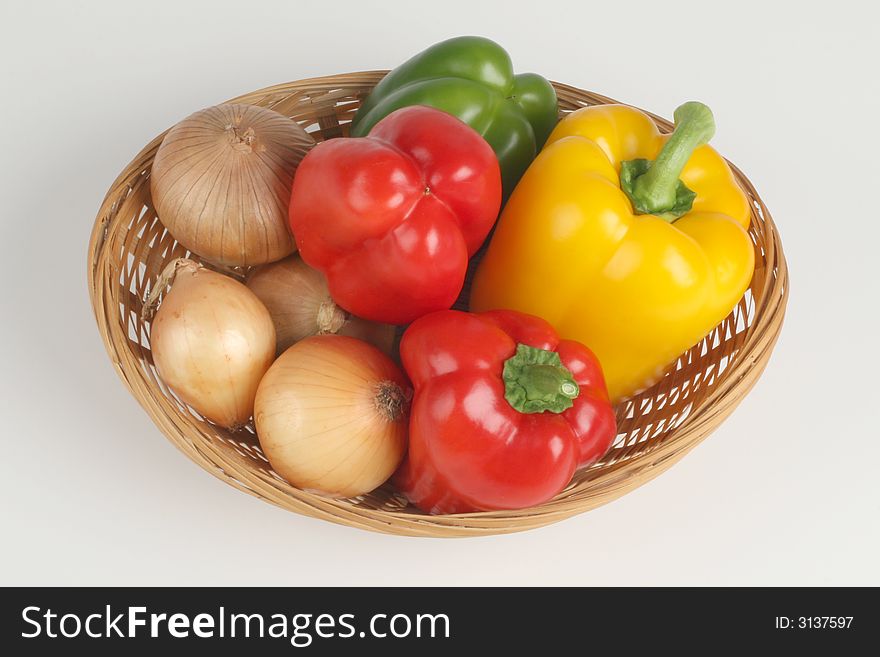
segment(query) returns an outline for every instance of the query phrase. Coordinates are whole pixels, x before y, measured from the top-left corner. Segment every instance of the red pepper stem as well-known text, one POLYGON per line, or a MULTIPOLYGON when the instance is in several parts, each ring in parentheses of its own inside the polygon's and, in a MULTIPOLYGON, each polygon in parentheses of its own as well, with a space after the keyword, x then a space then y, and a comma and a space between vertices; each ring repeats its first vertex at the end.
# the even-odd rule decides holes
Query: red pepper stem
POLYGON ((573 406, 573 401, 579 394, 580 390, 571 373, 562 363, 558 353, 518 343, 516 354, 505 361, 502 374, 505 385, 505 398, 515 410, 524 413, 548 412, 559 413, 573 406))

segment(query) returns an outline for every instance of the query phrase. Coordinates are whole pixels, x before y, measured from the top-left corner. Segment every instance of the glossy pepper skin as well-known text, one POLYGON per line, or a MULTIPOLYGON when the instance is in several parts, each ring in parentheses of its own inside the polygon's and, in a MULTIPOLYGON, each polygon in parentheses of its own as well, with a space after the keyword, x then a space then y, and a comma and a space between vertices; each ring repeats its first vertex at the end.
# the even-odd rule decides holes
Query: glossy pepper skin
POLYGON ((560 122, 506 205, 487 252, 476 273, 471 298, 471 310, 510 308, 543 316, 565 337, 589 344, 600 360, 613 402, 657 381, 680 354, 699 341, 731 311, 748 287, 754 268, 754 249, 747 232, 751 215, 748 201, 722 157, 706 143, 714 130, 711 112, 699 103, 687 103, 676 111, 676 138, 660 134, 650 117, 635 109, 615 104, 579 109, 560 122), (654 180, 639 180, 647 160, 656 171, 654 180), (622 183, 622 171, 636 174, 634 183, 622 183))
POLYGON ((351 136, 365 136, 377 122, 394 110, 408 105, 428 105, 450 113, 467 123, 483 136, 495 151, 501 166, 505 192, 509 193, 542 146, 558 119, 557 99, 554 89, 546 79, 533 73, 514 75, 511 60, 506 51, 491 40, 482 37, 464 36, 443 41, 416 55, 392 71, 377 85, 358 111, 352 123, 351 136))
POLYGON ((409 326, 401 341, 401 360, 414 386, 408 455, 395 476, 395 482, 414 504, 429 514, 522 508, 543 503, 562 491, 578 466, 594 462, 608 450, 616 434, 616 423, 598 362, 589 349, 574 341, 562 340, 545 320, 513 311, 495 311, 477 315, 449 310, 426 315, 409 326))
POLYGON ((317 144, 300 163, 291 193, 290 224, 303 260, 326 275, 332 298, 346 310, 364 319, 403 325, 429 312, 450 307, 461 291, 469 258, 479 248, 497 218, 501 200, 501 183, 498 163, 490 147, 473 129, 449 114, 432 108, 415 106, 396 111, 375 126, 367 138, 336 138, 317 144))

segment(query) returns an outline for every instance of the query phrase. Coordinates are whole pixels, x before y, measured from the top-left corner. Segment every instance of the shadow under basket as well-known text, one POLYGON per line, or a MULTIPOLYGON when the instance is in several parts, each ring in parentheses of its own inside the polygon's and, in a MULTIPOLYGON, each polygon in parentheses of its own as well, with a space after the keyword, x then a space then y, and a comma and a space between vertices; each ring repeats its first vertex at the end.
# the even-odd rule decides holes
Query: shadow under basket
MULTIPOLYGON (((763 372, 782 326, 788 291, 787 268, 777 229, 752 184, 735 166, 731 168, 751 203, 752 219, 749 233, 755 245, 755 270, 750 287, 729 316, 683 356, 659 383, 616 406, 619 433, 611 450, 596 464, 578 471, 565 491, 546 504, 521 510, 438 516, 423 515, 388 483, 370 494, 351 499, 332 499, 297 489, 274 474, 262 452, 252 426, 233 433, 212 425, 179 401, 157 376, 150 349, 150 325, 141 319, 141 306, 165 265, 175 257, 196 256, 177 243, 158 219, 151 201, 149 179, 154 157, 165 133, 148 144, 114 181, 98 213, 89 245, 88 275, 91 301, 101 336, 119 376, 168 439, 201 467, 238 489, 288 510, 345 525, 392 534, 437 537, 462 537, 514 532, 543 526, 600 506, 647 482, 671 466, 708 435, 733 411, 763 372)), ((349 123, 358 105, 387 71, 374 71, 338 75, 286 83, 241 96, 233 101, 267 107, 294 119, 318 141, 347 135, 349 123)), ((597 94, 554 82, 562 115, 581 107, 616 102, 597 94)), ((662 131, 672 130, 670 122, 651 115, 662 131)))

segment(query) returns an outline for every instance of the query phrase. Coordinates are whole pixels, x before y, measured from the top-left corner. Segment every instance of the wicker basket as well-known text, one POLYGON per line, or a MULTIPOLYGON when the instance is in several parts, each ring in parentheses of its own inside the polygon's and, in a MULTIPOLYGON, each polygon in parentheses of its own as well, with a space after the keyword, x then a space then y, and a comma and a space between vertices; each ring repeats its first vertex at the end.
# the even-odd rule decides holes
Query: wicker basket
MULTIPOLYGON (((151 204, 149 179, 151 165, 164 133, 147 145, 114 181, 100 209, 90 238, 88 271, 91 300, 101 336, 121 379, 170 441, 204 469, 241 490, 292 511, 346 525, 388 533, 417 536, 458 537, 513 532, 543 526, 602 505, 643 484, 670 467, 720 424, 751 389, 766 365, 781 328, 788 292, 787 269, 777 230, 753 186, 737 168, 732 169, 752 202, 751 236, 755 244, 756 262, 752 284, 731 314, 703 340, 680 358, 675 368, 654 387, 618 405, 619 434, 612 449, 601 461, 579 472, 563 492, 547 504, 517 511, 428 516, 411 507, 389 484, 357 499, 332 499, 299 490, 281 479, 270 469, 251 426, 234 434, 206 422, 169 392, 157 376, 151 356, 148 325, 141 320, 142 303, 163 267, 173 258, 188 255, 161 224, 151 204)), ((233 100, 268 107, 295 119, 318 140, 347 135, 347 125, 359 103, 386 72, 376 71, 332 76, 282 84, 241 96, 233 100)), ((554 82, 563 114, 583 106, 615 102, 606 97, 554 82)), ((662 130, 671 130, 670 122, 653 117, 662 130)))

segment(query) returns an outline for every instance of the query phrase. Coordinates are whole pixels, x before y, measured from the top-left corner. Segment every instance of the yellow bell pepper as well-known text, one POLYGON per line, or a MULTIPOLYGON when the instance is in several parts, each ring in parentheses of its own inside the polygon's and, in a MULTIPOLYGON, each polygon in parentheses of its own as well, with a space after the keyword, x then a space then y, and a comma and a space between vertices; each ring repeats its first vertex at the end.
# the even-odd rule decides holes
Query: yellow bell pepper
POLYGON ((656 382, 679 356, 702 338, 732 310, 749 285, 754 267, 754 248, 747 231, 750 221, 749 202, 723 158, 706 143, 714 132, 714 120, 707 106, 692 101, 676 109, 674 133, 662 136, 651 119, 641 111, 622 105, 595 106, 575 111, 560 122, 515 189, 502 214, 485 257, 477 269, 470 300, 472 310, 513 309, 542 316, 564 337, 582 342, 595 352, 603 367, 611 398, 616 401, 656 382))

